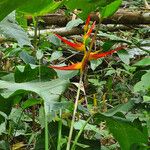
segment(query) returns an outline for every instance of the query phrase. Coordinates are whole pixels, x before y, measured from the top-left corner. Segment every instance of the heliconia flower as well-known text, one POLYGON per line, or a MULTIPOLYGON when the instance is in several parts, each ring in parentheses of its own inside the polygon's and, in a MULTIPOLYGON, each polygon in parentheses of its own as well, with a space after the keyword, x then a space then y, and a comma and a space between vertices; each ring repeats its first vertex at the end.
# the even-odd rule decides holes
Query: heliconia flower
POLYGON ((79 51, 85 51, 85 45, 82 43, 78 43, 80 42, 76 43, 70 42, 70 41, 64 38, 57 34, 55 34, 58 38, 66 44, 75 49, 79 51))
POLYGON ((87 61, 94 60, 105 57, 114 53, 115 52, 116 52, 125 48, 124 46, 119 46, 121 47, 117 47, 116 49, 113 49, 109 51, 101 53, 93 52, 88 53, 90 52, 88 52, 84 54, 84 59, 83 57, 82 62, 80 62, 67 66, 48 66, 51 68, 61 70, 79 70, 83 71, 85 66, 87 63, 87 61))
POLYGON ((80 70, 82 67, 82 62, 80 62, 67 66, 49 66, 49 68, 57 69, 58 70, 80 70))
POLYGON ((84 32, 87 32, 90 21, 90 17, 91 19, 90 15, 89 15, 84 26, 84 32))
MULTIPOLYGON (((86 66, 88 61, 93 60, 100 59, 98 58, 107 57, 105 56, 110 55, 117 51, 124 49, 124 46, 117 47, 116 49, 113 49, 106 52, 99 53, 99 51, 93 52, 91 52, 91 49, 93 48, 90 47, 88 51, 86 49, 86 40, 88 39, 92 32, 95 27, 96 22, 95 21, 89 29, 90 20, 90 16, 89 15, 86 21, 86 25, 85 23, 84 30, 85 32, 83 36, 83 43, 78 43, 80 42, 76 43, 72 42, 64 38, 57 34, 55 34, 61 41, 73 48, 79 51, 84 51, 84 56, 81 62, 80 62, 73 64, 72 64, 68 66, 49 66, 49 68, 51 68, 61 70, 79 70, 79 68, 81 72, 84 71, 84 70, 86 66)), ((92 43, 94 41, 90 42, 92 43)), ((91 46, 91 45, 93 44, 89 45, 91 46)))

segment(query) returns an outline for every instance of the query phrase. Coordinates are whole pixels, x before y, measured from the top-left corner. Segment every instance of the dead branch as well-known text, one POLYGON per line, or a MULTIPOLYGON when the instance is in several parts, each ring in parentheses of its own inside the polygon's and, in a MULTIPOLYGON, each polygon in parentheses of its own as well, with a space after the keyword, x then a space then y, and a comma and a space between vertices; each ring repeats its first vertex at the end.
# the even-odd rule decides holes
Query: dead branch
MULTIPOLYGON (((75 27, 70 30, 69 30, 64 27, 59 27, 61 28, 49 29, 40 30, 40 34, 47 34, 54 33, 58 34, 62 36, 78 35, 85 33, 84 32, 82 27, 75 27)), ((104 30, 112 32, 119 31, 119 30, 123 31, 127 31, 135 29, 135 27, 138 28, 145 28, 149 26, 144 25, 136 26, 132 26, 116 25, 117 26, 111 25, 101 25, 101 29, 104 30)), ((33 31, 29 31, 30 36, 33 36, 34 34, 34 32, 33 31)))
MULTIPOLYGON (((113 16, 103 20, 102 23, 103 24, 117 24, 132 25, 149 24, 150 24, 150 12, 139 12, 141 11, 133 12, 129 11, 121 9, 122 10, 117 11, 113 16)), ((40 17, 43 21, 40 23, 43 24, 45 26, 47 26, 56 25, 61 27, 66 25, 71 19, 71 17, 59 14, 47 14, 49 15, 41 16, 40 17)), ((95 20, 98 24, 100 20, 98 16, 99 15, 94 14, 91 15, 91 20, 95 20)), ((31 21, 31 20, 32 19, 28 20, 31 21)))

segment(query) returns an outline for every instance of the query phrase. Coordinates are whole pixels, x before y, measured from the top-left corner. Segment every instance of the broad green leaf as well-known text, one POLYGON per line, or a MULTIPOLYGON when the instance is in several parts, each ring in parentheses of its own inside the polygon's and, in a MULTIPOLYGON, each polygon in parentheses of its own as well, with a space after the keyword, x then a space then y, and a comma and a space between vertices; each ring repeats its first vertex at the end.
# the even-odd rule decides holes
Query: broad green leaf
POLYGON ((82 11, 81 12, 79 15, 82 19, 86 20, 87 16, 93 11, 96 10, 98 3, 99 5, 99 0, 97 1, 98 0, 88 2, 87 0, 81 0, 83 1, 79 0, 68 0, 66 4, 66 5, 72 12, 74 9, 78 9, 82 11))
POLYGON ((105 115, 110 116, 112 116, 119 112, 121 112, 125 114, 127 113, 125 112, 127 112, 133 108, 134 106, 134 102, 130 100, 130 101, 125 104, 120 104, 109 110, 105 113, 105 115))
POLYGON ((102 18, 106 18, 110 16, 115 13, 121 4, 122 2, 122 0, 115 0, 115 1, 109 4, 102 8, 101 12, 100 10, 102 18))
POLYGON ((74 103, 66 101, 62 101, 60 102, 56 102, 54 106, 53 105, 53 110, 56 111, 62 110, 73 109, 74 105, 74 103))
POLYGON ((102 16, 103 19, 103 17, 105 18, 113 14, 118 8, 122 1, 123 0, 81 0, 83 1, 79 0, 68 0, 66 4, 66 5, 72 12, 74 9, 78 9, 82 11, 79 14, 80 17, 85 20, 90 13, 94 11, 99 10, 101 12, 102 16), (114 7, 110 9, 111 6, 112 6, 114 7), (108 5, 108 9, 107 7, 108 5))
POLYGON ((25 29, 26 32, 28 28, 28 22, 27 18, 25 14, 16 10, 15 13, 16 11, 16 20, 20 26, 24 29, 25 29))
POLYGON ((12 108, 11 112, 9 116, 9 119, 15 122, 16 123, 18 123, 18 119, 22 114, 22 110, 23 112, 22 108, 12 108))
POLYGON ((16 22, 15 17, 15 12, 13 12, 0 22, 0 32, 5 36, 9 38, 13 38, 14 39, 18 42, 19 46, 23 47, 25 45, 31 46, 31 43, 27 34, 16 22))
POLYGON ((0 78, 8 74, 8 72, 0 71, 0 78))
POLYGON ((150 65, 150 57, 147 57, 134 64, 134 66, 146 66, 150 65))
POLYGON ((134 92, 145 91, 150 89, 150 72, 148 72, 142 76, 141 81, 139 81, 139 82, 135 84, 134 88, 134 92))
POLYGON ((128 150, 132 149, 133 145, 135 144, 139 146, 143 144, 146 145, 147 145, 148 141, 147 130, 144 129, 146 128, 142 126, 142 122, 134 123, 136 122, 130 122, 123 118, 119 117, 111 116, 113 117, 108 117, 104 115, 100 114, 96 114, 95 118, 96 118, 97 123, 100 123, 103 119, 103 121, 105 120, 110 131, 113 135, 114 137, 118 142, 122 150, 128 150))
POLYGON ((1 0, 0 3, 0 22, 2 20, 9 14, 13 11, 20 6, 25 5, 32 0, 20 0, 22 1, 14 0, 1 0))
POLYGON ((26 13, 30 15, 39 16, 37 15, 42 15, 47 13, 51 13, 55 11, 62 3, 63 1, 56 2, 53 0, 43 0, 45 1, 41 0, 30 0, 30 2, 28 3, 25 4, 27 5, 23 5, 18 8, 19 11, 26 13))
POLYGON ((33 92, 38 94, 44 100, 45 108, 46 113, 50 112, 53 108, 53 106, 57 100, 58 100, 60 96, 64 91, 69 83, 69 81, 61 79, 55 79, 55 80, 44 82, 33 82, 17 83, 0 80, 0 89, 1 95, 5 98, 7 98, 11 96, 26 92, 33 92))
POLYGON ((14 73, 10 73, 6 75, 2 77, 1 76, 1 80, 10 81, 15 81, 14 77, 14 73))
POLYGON ((0 3, 0 21, 9 14, 13 11, 17 9, 20 11, 33 15, 41 15, 46 13, 55 11, 63 2, 64 1, 56 2, 53 0, 24 0, 18 1, 20 0, 1 0, 0 3))
POLYGON ((74 27, 77 27, 78 25, 83 23, 83 21, 82 20, 78 18, 79 19, 72 20, 67 23, 66 28, 66 29, 70 30, 74 27))
POLYGON ((121 50, 117 52, 117 53, 119 57, 122 61, 123 62, 128 65, 129 65, 130 61, 130 57, 127 51, 125 50, 121 50))

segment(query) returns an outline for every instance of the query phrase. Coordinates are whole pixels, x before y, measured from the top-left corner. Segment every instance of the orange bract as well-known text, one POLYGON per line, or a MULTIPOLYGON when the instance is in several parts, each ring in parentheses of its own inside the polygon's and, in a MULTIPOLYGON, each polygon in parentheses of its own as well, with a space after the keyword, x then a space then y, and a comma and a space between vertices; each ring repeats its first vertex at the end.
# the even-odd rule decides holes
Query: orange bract
POLYGON ((78 62, 80 63, 76 63, 68 66, 49 66, 49 68, 51 68, 61 70, 78 70, 82 68, 82 62, 78 62))

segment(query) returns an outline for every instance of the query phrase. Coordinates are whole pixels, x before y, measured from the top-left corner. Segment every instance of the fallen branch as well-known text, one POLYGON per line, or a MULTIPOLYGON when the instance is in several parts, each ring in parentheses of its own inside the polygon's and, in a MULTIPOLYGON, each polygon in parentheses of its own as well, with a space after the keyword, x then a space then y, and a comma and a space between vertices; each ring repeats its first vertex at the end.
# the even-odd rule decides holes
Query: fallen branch
MULTIPOLYGON (((70 30, 68 30, 64 27, 59 27, 61 28, 49 29, 40 30, 40 34, 47 34, 54 33, 58 34, 62 36, 78 35, 85 33, 84 32, 82 27, 75 27, 70 30)), ((121 30, 123 31, 127 31, 135 29, 135 26, 127 26, 119 25, 115 26, 113 25, 106 25, 108 26, 104 25, 101 25, 101 29, 108 31, 113 32, 121 30)), ((141 26, 136 26, 136 28, 145 28, 148 26, 144 25, 139 25, 141 26)), ((29 33, 32 37, 34 34, 34 32, 33 31, 29 31, 29 33)))
POLYGON ((133 25, 146 24, 150 24, 150 14, 148 11, 147 13, 141 12, 128 12, 121 10, 119 11, 114 15, 112 17, 108 18, 103 21, 104 24, 118 24, 133 25))
MULTIPOLYGON (((150 24, 150 12, 139 12, 141 11, 134 12, 123 10, 122 9, 117 12, 111 17, 103 20, 102 23, 103 24, 116 24, 133 25, 146 24, 150 24)), ((58 14, 47 14, 49 15, 41 16, 40 17, 43 21, 41 23, 42 25, 47 26, 56 25, 61 27, 62 26, 66 26, 66 25, 71 19, 71 17, 68 17, 64 15, 58 14)), ((98 15, 94 14, 91 15, 91 20, 93 20, 97 22, 98 23, 100 19, 99 19, 98 15)), ((31 19, 29 19, 29 22, 31 22, 31 19)))

